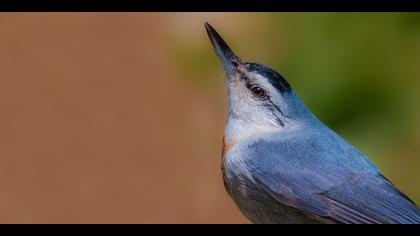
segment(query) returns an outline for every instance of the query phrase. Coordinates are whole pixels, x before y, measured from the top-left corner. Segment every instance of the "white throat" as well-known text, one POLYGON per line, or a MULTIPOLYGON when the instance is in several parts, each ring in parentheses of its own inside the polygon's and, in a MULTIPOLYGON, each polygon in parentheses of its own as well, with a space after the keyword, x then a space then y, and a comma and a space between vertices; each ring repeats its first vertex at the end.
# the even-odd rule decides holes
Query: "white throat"
POLYGON ((268 137, 270 134, 288 132, 297 129, 298 124, 293 122, 288 122, 283 126, 279 124, 274 121, 260 124, 239 119, 229 119, 226 125, 225 130, 225 138, 229 140, 234 140, 236 143, 254 138, 263 137, 268 137))

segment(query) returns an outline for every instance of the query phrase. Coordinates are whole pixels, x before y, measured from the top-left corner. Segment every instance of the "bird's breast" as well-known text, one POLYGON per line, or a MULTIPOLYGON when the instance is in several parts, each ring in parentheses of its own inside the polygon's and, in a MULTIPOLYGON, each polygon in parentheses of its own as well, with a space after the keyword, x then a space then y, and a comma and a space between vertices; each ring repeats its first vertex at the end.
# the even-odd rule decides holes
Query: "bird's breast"
POLYGON ((226 159, 225 158, 228 154, 233 148, 236 144, 236 141, 234 139, 230 139, 226 138, 226 136, 223 137, 222 150, 222 159, 226 159))
POLYGON ((222 148, 222 152, 221 167, 224 184, 226 190, 230 195, 231 193, 231 191, 227 182, 226 170, 227 160, 226 158, 231 150, 233 149, 236 144, 236 142, 235 140, 226 138, 226 136, 223 137, 222 148))

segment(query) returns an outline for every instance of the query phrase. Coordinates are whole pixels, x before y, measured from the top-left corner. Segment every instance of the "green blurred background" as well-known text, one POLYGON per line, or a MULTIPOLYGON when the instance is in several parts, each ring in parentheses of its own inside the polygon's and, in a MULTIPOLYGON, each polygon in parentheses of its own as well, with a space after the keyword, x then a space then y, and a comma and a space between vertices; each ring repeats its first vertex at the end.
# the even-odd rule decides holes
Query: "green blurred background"
POLYGON ((415 201, 420 203, 420 92, 420 13, 33 13, 29 14, 3 13, 0 17, 0 105, 3 111, 0 121, 0 222, 5 223, 241 223, 248 223, 225 192, 220 172, 221 143, 226 115, 226 99, 223 68, 212 49, 203 25, 206 20, 219 31, 237 54, 245 60, 266 64, 281 73, 318 117, 373 160, 390 180, 415 201))

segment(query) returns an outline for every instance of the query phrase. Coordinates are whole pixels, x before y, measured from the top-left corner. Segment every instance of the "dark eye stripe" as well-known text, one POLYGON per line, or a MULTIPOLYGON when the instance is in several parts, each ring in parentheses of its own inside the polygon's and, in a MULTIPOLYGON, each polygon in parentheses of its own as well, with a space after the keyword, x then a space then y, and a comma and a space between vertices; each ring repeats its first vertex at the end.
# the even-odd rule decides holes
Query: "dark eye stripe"
POLYGON ((272 69, 266 66, 260 64, 252 63, 247 63, 248 70, 254 72, 263 76, 267 78, 271 84, 281 92, 286 92, 291 90, 291 88, 288 82, 278 73, 272 69))
POLYGON ((285 117, 285 115, 281 109, 276 105, 274 105, 276 104, 272 102, 271 99, 268 99, 269 102, 272 107, 276 110, 283 116, 285 117))
POLYGON ((284 126, 285 126, 284 121, 282 119, 284 116, 282 111, 276 106, 270 101, 272 100, 268 100, 268 103, 264 103, 266 104, 262 105, 272 112, 272 114, 276 117, 276 121, 277 121, 279 125, 284 126), (275 112, 277 111, 281 114, 280 116, 275 112))

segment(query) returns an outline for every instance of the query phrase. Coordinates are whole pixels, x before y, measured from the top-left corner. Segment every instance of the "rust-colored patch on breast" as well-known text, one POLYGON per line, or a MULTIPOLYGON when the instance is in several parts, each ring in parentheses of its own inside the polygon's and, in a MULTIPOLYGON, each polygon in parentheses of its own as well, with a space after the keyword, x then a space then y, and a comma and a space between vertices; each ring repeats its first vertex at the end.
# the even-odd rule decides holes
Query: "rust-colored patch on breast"
POLYGON ((221 167, 224 184, 226 190, 231 196, 231 191, 226 181, 226 159, 225 159, 228 153, 236 144, 237 143, 233 140, 229 140, 225 138, 225 136, 223 137, 222 148, 222 154, 221 167))
POLYGON ((222 152, 222 159, 224 159, 228 152, 235 146, 236 142, 233 140, 229 140, 224 137, 223 136, 222 152))

